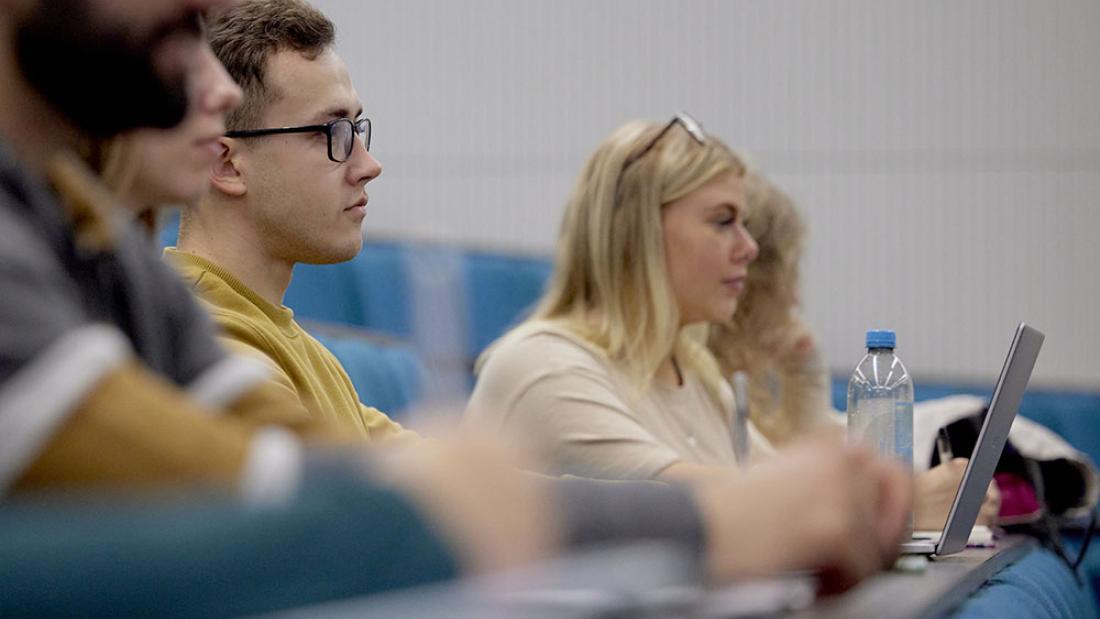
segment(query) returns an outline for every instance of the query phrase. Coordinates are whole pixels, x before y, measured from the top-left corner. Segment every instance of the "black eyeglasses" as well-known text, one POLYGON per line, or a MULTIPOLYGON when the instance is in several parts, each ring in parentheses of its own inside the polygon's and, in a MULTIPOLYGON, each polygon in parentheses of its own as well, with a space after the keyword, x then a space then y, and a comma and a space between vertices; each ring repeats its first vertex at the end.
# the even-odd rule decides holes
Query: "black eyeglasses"
POLYGON ((288 127, 230 131, 225 133, 225 137, 236 138, 246 138, 280 134, 322 132, 327 138, 328 157, 332 162, 341 163, 347 161, 353 152, 356 134, 361 136, 367 151, 370 151, 371 135, 371 122, 369 118, 361 118, 354 121, 346 118, 340 118, 323 124, 288 127))
POLYGON ((706 145, 706 135, 701 126, 693 117, 686 113, 682 112, 673 117, 642 149, 628 157, 624 162, 617 178, 615 195, 616 207, 619 203, 620 191, 623 177, 627 169, 653 149, 664 135, 670 131, 677 124, 681 125, 694 140, 700 145, 706 145))

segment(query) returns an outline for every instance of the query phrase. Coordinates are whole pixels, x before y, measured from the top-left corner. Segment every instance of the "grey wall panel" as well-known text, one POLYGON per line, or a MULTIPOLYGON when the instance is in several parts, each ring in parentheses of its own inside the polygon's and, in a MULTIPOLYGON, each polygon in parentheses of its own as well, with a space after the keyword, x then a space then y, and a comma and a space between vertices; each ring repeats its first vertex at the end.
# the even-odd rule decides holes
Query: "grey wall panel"
POLYGON ((1027 318, 1049 335, 1035 374, 1037 384, 1100 387, 1100 329, 1094 316, 1099 305, 1100 157, 1100 3, 1090 0, 996 0, 911 2, 899 0, 585 1, 483 0, 317 1, 338 24, 342 52, 376 127, 375 150, 387 171, 372 187, 367 235, 443 240, 534 253, 551 253, 563 202, 586 155, 603 136, 629 117, 664 119, 680 109, 690 110, 712 132, 747 153, 797 197, 812 225, 806 266, 806 309, 836 369, 858 361, 862 329, 879 324, 898 328, 903 357, 920 376, 992 380, 1015 322, 1027 318), (889 272, 871 264, 867 256, 894 255, 889 272))

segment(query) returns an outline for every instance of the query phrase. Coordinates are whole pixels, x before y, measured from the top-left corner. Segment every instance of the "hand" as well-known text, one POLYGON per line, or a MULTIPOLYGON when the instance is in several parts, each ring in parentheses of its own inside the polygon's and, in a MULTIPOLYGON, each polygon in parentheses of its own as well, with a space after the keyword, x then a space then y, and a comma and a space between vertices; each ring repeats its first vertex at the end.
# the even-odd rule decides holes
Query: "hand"
POLYGON ((558 544, 561 536, 549 487, 543 480, 520 470, 525 463, 517 452, 502 447, 498 442, 463 439, 432 439, 421 444, 392 450, 380 458, 381 468, 380 477, 406 494, 438 528, 439 532, 455 551, 463 567, 474 572, 494 571, 526 563, 549 555, 558 544))
MULTIPOLYGON (((918 530, 942 530, 958 490, 968 462, 966 458, 956 458, 946 463, 943 463, 917 476, 915 481, 914 514, 914 528, 918 530)), ((998 521, 1000 506, 1000 494, 995 482, 991 482, 987 490, 976 524, 994 527, 998 521)))
POLYGON ((801 441, 765 463, 745 473, 734 472, 722 481, 712 476, 694 485, 708 532, 708 566, 711 577, 720 580, 749 576, 766 576, 789 570, 808 569, 820 572, 822 592, 840 592, 893 562, 905 529, 912 494, 911 475, 894 462, 874 456, 858 447, 838 447, 832 440, 801 441))

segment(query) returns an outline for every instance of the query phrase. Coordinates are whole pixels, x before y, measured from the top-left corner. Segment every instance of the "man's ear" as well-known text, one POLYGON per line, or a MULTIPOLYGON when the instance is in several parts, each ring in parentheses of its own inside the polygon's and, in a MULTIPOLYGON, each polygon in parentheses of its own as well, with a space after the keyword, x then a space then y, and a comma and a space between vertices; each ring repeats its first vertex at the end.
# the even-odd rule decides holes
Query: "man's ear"
POLYGON ((213 189, 233 197, 241 197, 247 193, 245 179, 241 172, 240 162, 242 154, 240 148, 240 143, 231 138, 222 137, 218 139, 222 150, 217 160, 210 166, 210 179, 213 189))

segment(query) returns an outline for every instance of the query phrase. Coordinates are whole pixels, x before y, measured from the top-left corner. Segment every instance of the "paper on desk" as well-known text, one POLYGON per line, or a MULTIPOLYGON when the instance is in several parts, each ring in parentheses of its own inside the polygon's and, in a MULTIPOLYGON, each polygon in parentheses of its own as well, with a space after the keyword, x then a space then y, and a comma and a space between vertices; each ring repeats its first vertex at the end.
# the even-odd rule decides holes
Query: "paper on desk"
POLYGON ((996 544, 993 532, 991 528, 983 525, 975 525, 972 529, 966 546, 976 548, 995 547, 996 544))

